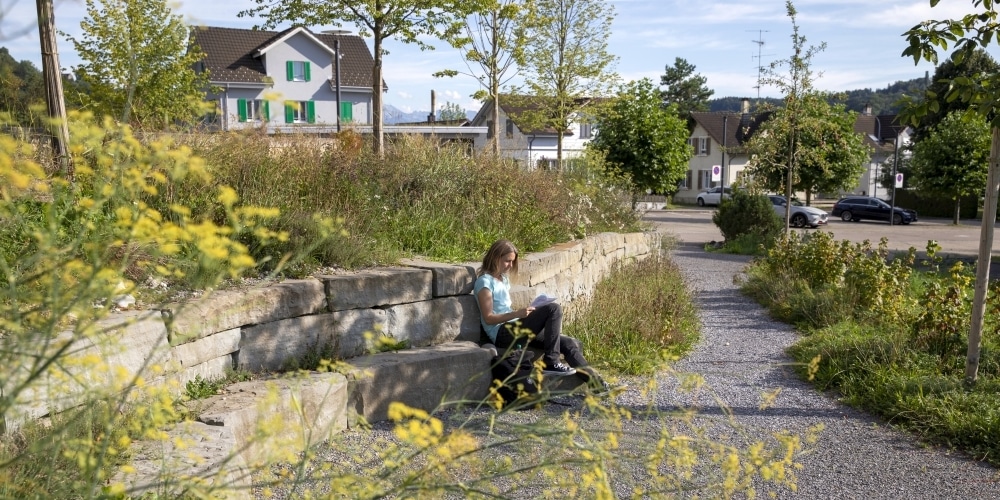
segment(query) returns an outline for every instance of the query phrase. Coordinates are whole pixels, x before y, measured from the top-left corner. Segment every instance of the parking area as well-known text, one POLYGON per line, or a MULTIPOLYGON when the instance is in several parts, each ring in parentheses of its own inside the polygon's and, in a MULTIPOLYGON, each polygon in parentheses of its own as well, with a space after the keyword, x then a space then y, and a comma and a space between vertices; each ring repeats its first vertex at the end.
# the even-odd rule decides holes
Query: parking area
MULTIPOLYGON (((946 256, 959 256, 974 257, 979 254, 980 222, 976 220, 967 220, 958 225, 953 225, 950 219, 922 218, 917 223, 901 226, 890 226, 887 222, 873 221, 845 222, 831 216, 828 224, 817 229, 792 229, 796 231, 824 231, 832 233, 835 238, 858 242, 869 240, 876 244, 882 237, 888 238, 890 250, 905 251, 912 246, 922 253, 930 239, 937 241, 946 256)), ((690 208, 684 207, 667 210, 652 210, 646 213, 644 219, 659 226, 663 231, 674 234, 681 242, 699 244, 722 240, 721 234, 711 219, 714 208, 690 208)), ((993 255, 1000 256, 999 233, 994 238, 993 255)))

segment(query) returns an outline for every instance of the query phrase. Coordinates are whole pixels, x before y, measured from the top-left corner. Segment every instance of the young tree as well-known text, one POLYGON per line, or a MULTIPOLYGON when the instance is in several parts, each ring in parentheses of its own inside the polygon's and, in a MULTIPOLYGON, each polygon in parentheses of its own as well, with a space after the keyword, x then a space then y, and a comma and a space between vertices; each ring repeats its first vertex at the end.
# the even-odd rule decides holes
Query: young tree
POLYGON ((598 121, 598 133, 589 146, 604 153, 609 169, 628 178, 632 187, 633 205, 638 200, 638 196, 647 189, 668 195, 676 192, 678 184, 685 176, 692 152, 687 141, 689 136, 686 122, 677 116, 674 107, 663 108, 658 90, 648 78, 623 86, 605 114, 598 121))
POLYGON ((175 15, 165 0, 87 0, 87 17, 81 22, 82 38, 78 39, 63 33, 73 44, 84 63, 77 68, 78 76, 91 87, 86 104, 97 113, 111 115, 125 123, 160 128, 175 122, 196 119, 206 111, 205 95, 208 88, 208 74, 194 72, 193 65, 205 56, 199 49, 188 45, 189 30, 179 15, 175 15))
POLYGON ((686 120, 691 120, 690 113, 694 111, 709 111, 709 100, 715 92, 706 86, 707 81, 705 77, 694 73, 695 67, 683 58, 677 57, 673 67, 665 66, 665 72, 661 77, 660 85, 667 87, 661 91, 661 98, 664 105, 675 104, 679 116, 686 120))
POLYGON ((468 10, 469 0, 382 0, 377 2, 356 0, 253 0, 258 6, 239 12, 238 17, 262 17, 265 21, 260 27, 271 29, 284 22, 288 22, 312 26, 331 24, 340 27, 344 22, 355 24, 361 36, 372 36, 374 62, 372 83, 373 101, 372 126, 374 151, 379 158, 384 156, 383 111, 383 57, 386 52, 383 47, 385 39, 395 39, 405 43, 413 43, 424 49, 434 49, 420 37, 427 35, 447 39, 453 37, 459 29, 458 20, 463 18, 468 10))
MULTIPOLYGON (((517 29, 519 16, 522 12, 522 0, 488 0, 466 20, 463 28, 464 34, 450 40, 452 45, 463 52, 468 72, 464 73, 478 80, 483 88, 472 96, 479 100, 491 103, 494 119, 489 122, 490 149, 495 156, 500 155, 499 136, 497 126, 500 109, 500 89, 516 74, 508 72, 513 68, 523 44, 517 29)), ((434 74, 437 76, 454 76, 460 72, 453 70, 446 70, 434 74)))
POLYGON ((446 102, 438 112, 438 121, 454 121, 468 118, 466 112, 458 103, 446 102))
POLYGON ((838 192, 854 188, 870 154, 862 136, 854 131, 855 113, 846 110, 843 105, 831 106, 823 93, 811 92, 799 97, 795 116, 786 108, 777 109, 749 141, 747 148, 753 158, 750 169, 756 180, 762 180, 763 188, 778 191, 788 182, 788 166, 793 154, 795 167, 791 177, 791 191, 805 191, 806 203, 810 203, 813 194, 821 192, 838 192))
MULTIPOLYGON (((1000 74, 992 73, 952 79, 948 93, 929 95, 922 103, 915 103, 903 113, 903 118, 916 125, 920 117, 940 109, 942 102, 958 99, 968 104, 968 111, 986 118, 991 125, 991 148, 981 229, 980 249, 976 267, 976 280, 966 362, 965 381, 971 385, 977 381, 986 298, 988 289, 994 226, 1000 182, 1000 113, 1000 74)), ((953 20, 927 20, 915 26, 905 33, 909 45, 901 55, 912 57, 917 64, 922 58, 936 64, 938 49, 946 50, 953 45, 955 49, 951 57, 958 62, 970 57, 979 48, 987 48, 995 43, 1000 44, 1000 26, 994 0, 973 0, 972 7, 978 11, 953 20)), ((941 0, 930 0, 930 4, 933 8, 941 0)))
MULTIPOLYGON (((518 120, 526 129, 551 129, 558 132, 567 130, 576 115, 595 102, 593 98, 609 95, 618 76, 610 72, 617 58, 607 51, 614 8, 603 0, 538 0, 527 4, 527 12, 520 32, 525 44, 519 56, 518 64, 525 77, 524 92, 518 92, 530 99, 530 104, 518 120)), ((557 133, 557 168, 562 170, 563 144, 563 133, 557 133)))
POLYGON ((939 124, 929 130, 922 140, 914 144, 909 178, 912 186, 923 194, 946 197, 955 201, 954 223, 959 224, 960 199, 965 196, 978 196, 985 188, 989 161, 990 139, 989 126, 981 116, 955 111, 946 116, 939 124))
MULTIPOLYGON (((801 183, 794 182, 799 159, 803 152, 804 144, 800 143, 799 133, 805 118, 804 111, 807 105, 817 107, 816 101, 822 101, 824 96, 813 89, 813 74, 810 66, 813 56, 826 48, 826 43, 806 48, 806 38, 799 33, 799 26, 795 19, 797 13, 791 0, 787 0, 784 7, 792 21, 792 55, 786 60, 774 61, 770 66, 761 82, 770 85, 776 86, 784 92, 784 105, 779 115, 783 120, 775 123, 771 126, 783 131, 781 144, 754 146, 759 153, 769 149, 774 153, 767 157, 759 156, 751 163, 750 169, 751 173, 762 171, 763 176, 784 169, 785 183, 785 197, 791 200, 794 186, 801 183), (787 76, 779 72, 782 67, 787 67, 787 76)), ((788 231, 791 214, 790 210, 785 210, 785 229, 788 231)), ((813 116, 823 115, 814 111, 813 116)))

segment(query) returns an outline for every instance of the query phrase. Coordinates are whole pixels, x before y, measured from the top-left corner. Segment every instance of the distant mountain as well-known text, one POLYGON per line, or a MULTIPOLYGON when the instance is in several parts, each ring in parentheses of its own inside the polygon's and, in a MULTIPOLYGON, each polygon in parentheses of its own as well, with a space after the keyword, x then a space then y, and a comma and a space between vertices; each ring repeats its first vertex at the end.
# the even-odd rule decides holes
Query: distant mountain
MULTIPOLYGON (((898 81, 882 89, 864 89, 845 91, 840 92, 831 102, 845 104, 848 110, 862 112, 866 104, 872 104, 872 113, 876 115, 887 114, 896 114, 900 111, 897 101, 904 95, 921 97, 929 82, 928 76, 905 81, 898 81)), ((724 97, 709 100, 710 111, 715 112, 723 111, 740 112, 742 97, 724 97)), ((753 106, 765 103, 778 107, 783 105, 783 99, 767 98, 756 99, 750 98, 753 106)))
MULTIPOLYGON (((415 111, 407 113, 389 104, 385 104, 383 111, 383 123, 387 125, 402 123, 408 123, 423 122, 427 120, 429 111, 415 111)), ((476 115, 476 111, 466 110, 467 117, 471 120, 476 115)))

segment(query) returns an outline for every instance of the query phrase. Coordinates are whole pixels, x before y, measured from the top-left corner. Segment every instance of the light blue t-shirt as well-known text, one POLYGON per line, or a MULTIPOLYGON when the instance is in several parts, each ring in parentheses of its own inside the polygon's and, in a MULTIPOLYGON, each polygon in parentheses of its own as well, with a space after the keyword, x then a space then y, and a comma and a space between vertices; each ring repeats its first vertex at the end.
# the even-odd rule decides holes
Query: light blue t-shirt
MULTIPOLYGON (((484 288, 489 289, 492 294, 494 314, 504 314, 512 312, 508 278, 505 275, 502 280, 497 279, 486 272, 478 278, 474 285, 474 293, 477 298, 477 305, 479 292, 484 288)), ((481 311, 480 319, 482 325, 487 334, 492 341, 496 342, 497 333, 501 325, 497 324, 490 325, 486 323, 481 311)), ((517 321, 517 319, 513 319, 509 321, 517 321)))

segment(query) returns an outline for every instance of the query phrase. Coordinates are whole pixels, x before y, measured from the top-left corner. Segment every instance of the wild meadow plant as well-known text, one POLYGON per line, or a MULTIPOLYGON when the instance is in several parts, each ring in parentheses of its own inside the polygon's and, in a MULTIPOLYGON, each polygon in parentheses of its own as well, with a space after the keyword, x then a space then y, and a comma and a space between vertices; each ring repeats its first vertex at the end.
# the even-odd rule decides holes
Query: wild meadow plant
MULTIPOLYGON (((798 325, 805 336, 788 351, 821 390, 838 390, 846 402, 862 408, 914 432, 927 442, 958 448, 990 462, 998 463, 1000 436, 1000 346, 995 335, 984 335, 980 356, 979 381, 972 387, 964 383, 964 367, 974 281, 970 266, 958 260, 942 272, 936 242, 928 241, 924 262, 918 267, 913 247, 906 254, 890 255, 884 239, 876 246, 834 240, 833 235, 823 232, 804 237, 792 236, 779 241, 765 256, 754 261, 747 270, 743 291, 756 299, 778 318, 798 325)), ((1000 322, 1000 288, 992 282, 986 309, 985 331, 995 331, 1000 322)))
MULTIPOLYGON (((404 254, 425 254, 431 258, 473 260, 491 241, 501 236, 522 241, 527 252, 592 232, 634 230, 638 221, 612 180, 590 173, 575 177, 521 169, 497 159, 473 159, 458 151, 405 137, 387 150, 387 163, 376 162, 348 135, 334 148, 294 136, 281 148, 262 147, 259 136, 228 134, 179 142, 167 136, 139 138, 128 128, 76 114, 71 119, 71 152, 76 174, 72 180, 46 170, 30 145, 0 135, 0 294, 0 415, 6 425, 0 438, 0 498, 242 497, 253 487, 264 494, 281 490, 300 497, 414 497, 460 495, 494 497, 559 494, 600 498, 697 494, 722 497, 753 493, 762 486, 794 489, 795 457, 812 437, 778 433, 766 441, 723 442, 706 435, 690 413, 664 414, 651 407, 641 410, 588 396, 583 407, 509 420, 517 411, 496 412, 495 398, 468 402, 451 417, 394 404, 391 409, 392 439, 381 446, 344 447, 352 454, 340 464, 318 460, 307 409, 273 383, 258 404, 256 428, 247 447, 231 455, 220 471, 200 470, 197 460, 164 454, 155 482, 142 490, 129 490, 137 442, 181 452, 200 438, 196 432, 177 433, 190 426, 160 344, 138 362, 123 354, 119 342, 124 326, 153 319, 143 313, 111 315, 114 299, 151 280, 204 289, 250 272, 283 272, 305 255, 302 271, 313 265, 365 266, 404 254)), ((282 376, 291 385, 308 383, 303 371, 282 376)), ((693 390, 704 389, 701 382, 688 376, 680 386, 693 390)), ((660 317, 650 324, 669 326, 672 320, 660 317)), ((659 295, 654 305, 670 301, 659 295)))
MULTIPOLYGON (((108 481, 114 468, 123 463, 132 440, 160 438, 162 428, 178 418, 170 385, 149 383, 165 374, 161 353, 149 353, 146 362, 134 362, 121 355, 120 335, 126 325, 150 320, 148 313, 109 316, 116 297, 133 293, 146 280, 179 280, 209 288, 224 278, 237 277, 258 265, 245 244, 233 239, 236 234, 251 234, 261 246, 287 239, 287 235, 266 225, 279 214, 275 209, 242 205, 234 189, 217 185, 212 203, 222 222, 195 217, 183 204, 169 204, 158 210, 149 202, 179 182, 211 182, 203 161, 167 138, 149 142, 139 141, 128 128, 84 114, 71 117, 71 152, 76 176, 50 175, 36 159, 44 157, 28 144, 0 134, 0 283, 0 363, 5 373, 0 379, 0 414, 4 432, 0 439, 0 498, 90 498, 117 491, 108 481)), ((317 225, 332 231, 332 221, 317 221, 317 225)))

